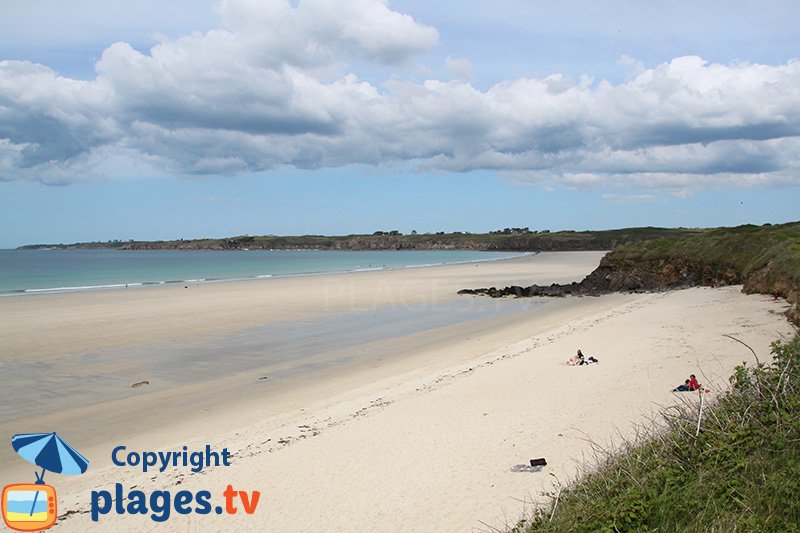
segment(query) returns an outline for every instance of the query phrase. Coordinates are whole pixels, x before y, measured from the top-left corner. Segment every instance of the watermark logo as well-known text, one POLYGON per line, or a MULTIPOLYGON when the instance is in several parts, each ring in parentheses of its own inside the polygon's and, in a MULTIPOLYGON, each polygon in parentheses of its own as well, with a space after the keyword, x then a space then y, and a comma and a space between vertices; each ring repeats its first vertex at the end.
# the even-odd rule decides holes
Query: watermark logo
POLYGON ((12 438, 12 447, 22 458, 43 469, 36 473, 36 482, 31 484, 11 484, 3 488, 0 503, 4 522, 9 528, 19 531, 39 531, 47 529, 55 524, 57 517, 57 500, 55 488, 44 483, 44 478, 46 471, 69 475, 78 475, 84 473, 88 468, 89 461, 57 435, 53 433, 18 434, 12 438))
MULTIPOLYGON (((254 514, 261 499, 261 492, 257 490, 250 491, 236 490, 230 483, 221 491, 199 490, 195 491, 181 490, 174 492, 167 490, 156 490, 148 493, 136 488, 127 489, 120 483, 116 483, 112 489, 92 490, 91 495, 91 520, 98 523, 103 515, 111 514, 137 516, 148 516, 152 521, 161 523, 170 519, 175 514, 184 515, 188 514, 207 515, 214 513, 218 515, 254 514)), ((192 451, 185 445, 181 450, 165 451, 128 451, 126 446, 120 445, 114 448, 111 455, 112 463, 118 467, 139 469, 144 475, 154 471, 163 472, 169 468, 187 468, 193 473, 199 473, 207 468, 231 466, 231 455, 225 447, 218 453, 208 443, 203 449, 192 451)))
MULTIPOLYGON (((35 483, 17 483, 3 487, 0 503, 5 524, 13 530, 29 532, 46 530, 55 524, 58 516, 56 489, 43 481, 47 472, 74 475, 83 474, 88 468, 90 462, 55 433, 17 434, 12 439, 12 447, 22 458, 42 469, 37 471, 35 483)), ((257 490, 237 490, 230 483, 219 491, 201 490, 155 490, 148 493, 134 487, 127 489, 120 483, 115 483, 112 488, 91 490, 89 511, 92 522, 99 522, 104 515, 148 516, 152 521, 160 523, 169 520, 174 514, 221 515, 254 515, 263 495, 257 490)), ((163 472, 171 468, 185 468, 196 474, 208 468, 231 466, 231 455, 225 447, 218 453, 208 444, 202 449, 191 451, 187 446, 171 451, 129 451, 125 445, 115 446, 111 454, 111 462, 118 467, 139 469, 145 476, 154 471, 163 472)))

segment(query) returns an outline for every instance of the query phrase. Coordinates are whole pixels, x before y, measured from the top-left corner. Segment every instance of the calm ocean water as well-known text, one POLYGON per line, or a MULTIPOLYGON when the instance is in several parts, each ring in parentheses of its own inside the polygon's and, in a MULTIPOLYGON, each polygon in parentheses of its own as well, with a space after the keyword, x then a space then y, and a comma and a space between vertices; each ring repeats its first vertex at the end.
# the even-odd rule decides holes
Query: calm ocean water
POLYGON ((524 255, 511 253, 466 251, 296 251, 292 250, 248 251, 127 251, 103 250, 0 250, 0 295, 54 291, 81 290, 175 283, 199 282, 279 276, 302 275, 380 269, 391 269, 431 265, 493 260, 524 255))

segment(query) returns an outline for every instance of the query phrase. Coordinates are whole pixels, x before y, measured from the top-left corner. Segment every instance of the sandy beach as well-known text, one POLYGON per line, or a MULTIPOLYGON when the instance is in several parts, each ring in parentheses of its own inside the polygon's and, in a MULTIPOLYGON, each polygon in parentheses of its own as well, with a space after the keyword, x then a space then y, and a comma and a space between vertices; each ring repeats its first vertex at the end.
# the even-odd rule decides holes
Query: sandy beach
MULTIPOLYGON (((738 338, 767 360, 771 341, 794 332, 782 314, 786 303, 766 296, 741 294, 741 287, 699 288, 664 293, 542 300, 543 305, 522 308, 519 301, 456 295, 459 288, 575 282, 598 266, 601 252, 544 253, 509 261, 254 281, 0 298, 1 379, 6 389, 40 388, 24 416, 14 415, 14 405, 25 401, 5 393, 0 425, 2 435, 55 430, 91 460, 90 471, 78 477, 51 475, 48 480, 59 492, 59 531, 84 531, 89 521, 90 492, 120 484, 126 489, 210 491, 215 506, 229 483, 239 490, 262 492, 255 514, 174 514, 162 524, 143 516, 104 514, 93 527, 108 531, 486 531, 514 524, 546 491, 573 478, 595 442, 605 446, 652 418, 665 406, 688 398, 670 391, 692 372, 717 396, 736 364, 753 359, 748 350, 725 335, 738 338), (381 327, 394 321, 388 309, 420 316, 405 330, 387 329, 387 338, 358 329, 303 348, 315 351, 300 368, 289 358, 265 362, 250 354, 265 332, 286 324, 307 326, 309 334, 331 317, 384 317, 381 327), (131 450, 229 449, 233 464, 195 472, 173 466, 158 474, 111 464, 111 450, 119 444, 131 450), (562 363, 578 349, 601 360, 597 365, 570 368, 562 363), (228 364, 208 358, 191 359, 216 344, 230 349, 228 364), (533 457, 545 457, 549 465, 537 473, 525 467, 533 457), (462 306, 468 309, 463 319, 441 319, 462 306), (180 352, 179 362, 164 360, 180 352)), ((0 444, 1 484, 33 481, 32 468, 16 457, 6 437, 0 444)))

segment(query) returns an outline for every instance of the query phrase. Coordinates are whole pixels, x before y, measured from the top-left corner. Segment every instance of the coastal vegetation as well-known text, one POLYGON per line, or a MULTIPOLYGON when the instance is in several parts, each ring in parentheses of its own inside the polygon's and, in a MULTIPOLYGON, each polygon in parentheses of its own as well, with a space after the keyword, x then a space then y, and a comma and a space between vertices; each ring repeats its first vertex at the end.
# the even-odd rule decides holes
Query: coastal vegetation
POLYGON ((800 337, 789 341, 775 341, 772 364, 740 365, 731 378, 731 389, 700 417, 699 401, 689 401, 664 413, 665 427, 647 432, 615 453, 598 452, 599 464, 579 481, 560 492, 550 493, 550 503, 536 511, 532 519, 522 521, 512 529, 512 533, 581 531, 796 531, 800 520, 800 407, 800 337))
POLYGON ((732 228, 719 228, 686 238, 669 238, 645 242, 631 242, 614 250, 604 258, 601 266, 606 272, 613 271, 629 272, 641 279, 653 278, 666 287, 697 285, 712 286, 742 284, 744 292, 766 294, 787 299, 794 306, 788 316, 793 323, 800 326, 800 315, 797 304, 800 297, 800 222, 786 224, 757 226, 749 225, 732 228))
POLYGON ((217 239, 207 238, 201 239, 157 241, 124 241, 90 242, 67 244, 33 244, 20 247, 20 249, 108 249, 131 250, 221 250, 306 249, 337 250, 412 250, 449 249, 526 252, 532 251, 609 250, 620 244, 636 241, 689 235, 707 230, 645 227, 595 231, 532 231, 527 228, 508 228, 485 234, 458 232, 416 233, 402 234, 397 230, 377 231, 370 235, 325 236, 321 235, 281 236, 239 236, 217 239))

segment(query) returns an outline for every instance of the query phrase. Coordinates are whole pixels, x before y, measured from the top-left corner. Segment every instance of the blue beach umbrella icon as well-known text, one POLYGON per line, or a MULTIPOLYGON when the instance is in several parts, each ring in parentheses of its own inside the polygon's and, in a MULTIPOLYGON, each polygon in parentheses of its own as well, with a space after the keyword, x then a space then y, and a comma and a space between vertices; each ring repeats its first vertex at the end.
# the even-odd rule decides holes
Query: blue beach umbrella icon
POLYGON ((44 473, 48 471, 69 475, 78 475, 83 473, 87 470, 89 461, 53 432, 54 433, 18 434, 12 437, 12 445, 15 451, 24 459, 43 468, 42 473, 37 475, 37 483, 43 483, 44 473))
MULTIPOLYGON (((12 447, 22 458, 42 468, 41 474, 36 473, 36 484, 44 484, 44 475, 46 471, 69 475, 78 475, 83 473, 87 470, 89 461, 54 433, 18 434, 12 437, 12 447)), ((31 509, 32 515, 38 496, 37 490, 31 509)))

